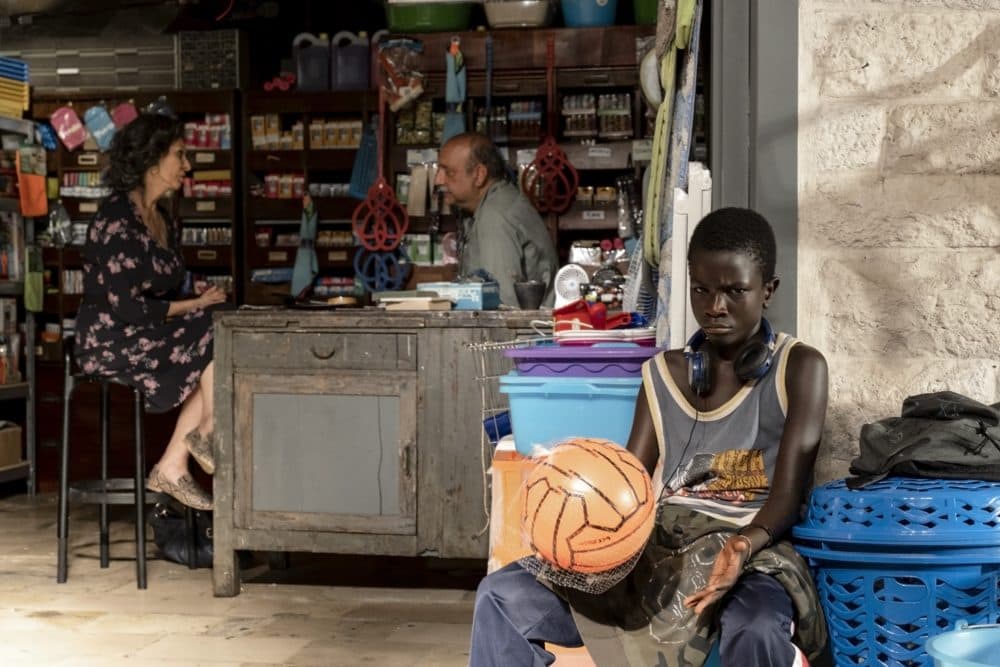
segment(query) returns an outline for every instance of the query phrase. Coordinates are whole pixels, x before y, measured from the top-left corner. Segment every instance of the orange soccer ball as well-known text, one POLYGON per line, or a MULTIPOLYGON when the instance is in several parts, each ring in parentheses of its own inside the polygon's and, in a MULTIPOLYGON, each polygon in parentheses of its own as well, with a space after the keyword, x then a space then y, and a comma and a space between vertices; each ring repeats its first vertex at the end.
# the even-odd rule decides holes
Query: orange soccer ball
POLYGON ((621 565, 637 555, 647 542, 655 519, 655 501, 649 476, 641 462, 624 448, 610 441, 592 438, 572 438, 557 445, 541 458, 526 480, 522 525, 534 554, 550 564, 569 571, 581 573, 601 573, 621 565))

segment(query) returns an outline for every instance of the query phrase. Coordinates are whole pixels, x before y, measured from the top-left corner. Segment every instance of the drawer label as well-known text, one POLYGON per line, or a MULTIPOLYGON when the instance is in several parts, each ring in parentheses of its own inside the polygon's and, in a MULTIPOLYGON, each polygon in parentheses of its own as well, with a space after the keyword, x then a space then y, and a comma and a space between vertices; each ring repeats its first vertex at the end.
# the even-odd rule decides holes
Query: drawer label
POLYGON ((79 204, 79 211, 82 213, 96 213, 98 209, 98 202, 94 201, 86 201, 79 204))
POLYGON ((347 261, 348 257, 347 251, 339 250, 329 251, 327 257, 328 261, 335 262, 340 262, 347 261))
POLYGON ((216 260, 218 255, 217 250, 209 250, 199 249, 196 254, 197 259, 202 260, 216 260))
POLYGON ((216 210, 216 201, 197 201, 195 207, 196 211, 201 212, 211 212, 216 210))
POLYGON ((597 221, 601 221, 605 220, 605 211, 601 210, 584 210, 582 213, 583 220, 597 221))
POLYGON ((92 152, 82 153, 77 156, 77 166, 95 166, 98 164, 99 154, 92 152))
POLYGON ((195 160, 194 160, 196 164, 215 163, 215 154, 210 152, 196 152, 194 156, 195 160))
POLYGON ((267 255, 267 260, 270 262, 284 262, 288 261, 288 255, 287 251, 270 251, 267 255))
POLYGON ((588 149, 588 157, 593 158, 599 158, 606 159, 612 157, 612 148, 605 146, 593 146, 588 149))

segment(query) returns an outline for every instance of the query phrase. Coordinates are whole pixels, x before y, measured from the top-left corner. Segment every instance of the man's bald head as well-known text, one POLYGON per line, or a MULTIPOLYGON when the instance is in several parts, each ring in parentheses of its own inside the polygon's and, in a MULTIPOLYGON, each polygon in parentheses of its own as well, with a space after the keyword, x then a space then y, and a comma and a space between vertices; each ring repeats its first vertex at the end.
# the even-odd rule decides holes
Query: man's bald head
POLYGON ((467 151, 467 171, 471 172, 477 165, 484 165, 489 180, 505 180, 507 176, 506 162, 497 148, 488 137, 482 134, 473 132, 467 132, 455 136, 446 143, 445 147, 452 145, 460 146, 467 151))

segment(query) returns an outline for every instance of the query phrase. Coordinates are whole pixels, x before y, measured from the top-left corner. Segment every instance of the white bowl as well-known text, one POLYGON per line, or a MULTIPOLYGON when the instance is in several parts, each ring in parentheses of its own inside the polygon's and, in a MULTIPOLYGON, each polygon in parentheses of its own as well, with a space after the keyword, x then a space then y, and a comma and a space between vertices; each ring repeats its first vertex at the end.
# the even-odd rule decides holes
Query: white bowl
POLYGON ((484 7, 487 19, 491 28, 530 27, 540 27, 548 25, 552 21, 555 11, 555 3, 549 0, 485 0, 484 7))

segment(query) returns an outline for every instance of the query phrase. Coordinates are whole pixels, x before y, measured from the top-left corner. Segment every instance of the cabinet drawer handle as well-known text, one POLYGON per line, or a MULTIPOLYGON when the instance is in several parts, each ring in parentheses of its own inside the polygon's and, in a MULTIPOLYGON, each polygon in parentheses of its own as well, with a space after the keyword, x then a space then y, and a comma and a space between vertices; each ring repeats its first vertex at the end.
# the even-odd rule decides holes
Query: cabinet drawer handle
POLYGON ((329 352, 325 354, 320 353, 313 347, 311 347, 310 350, 313 356, 318 359, 323 360, 328 360, 332 358, 336 352, 336 348, 331 348, 329 352))
POLYGON ((494 82, 494 89, 498 92, 516 92, 520 90, 521 86, 520 82, 494 82))
POLYGON ((610 82, 610 75, 606 73, 601 73, 599 74, 593 74, 585 75, 584 80, 585 84, 605 84, 610 82))

